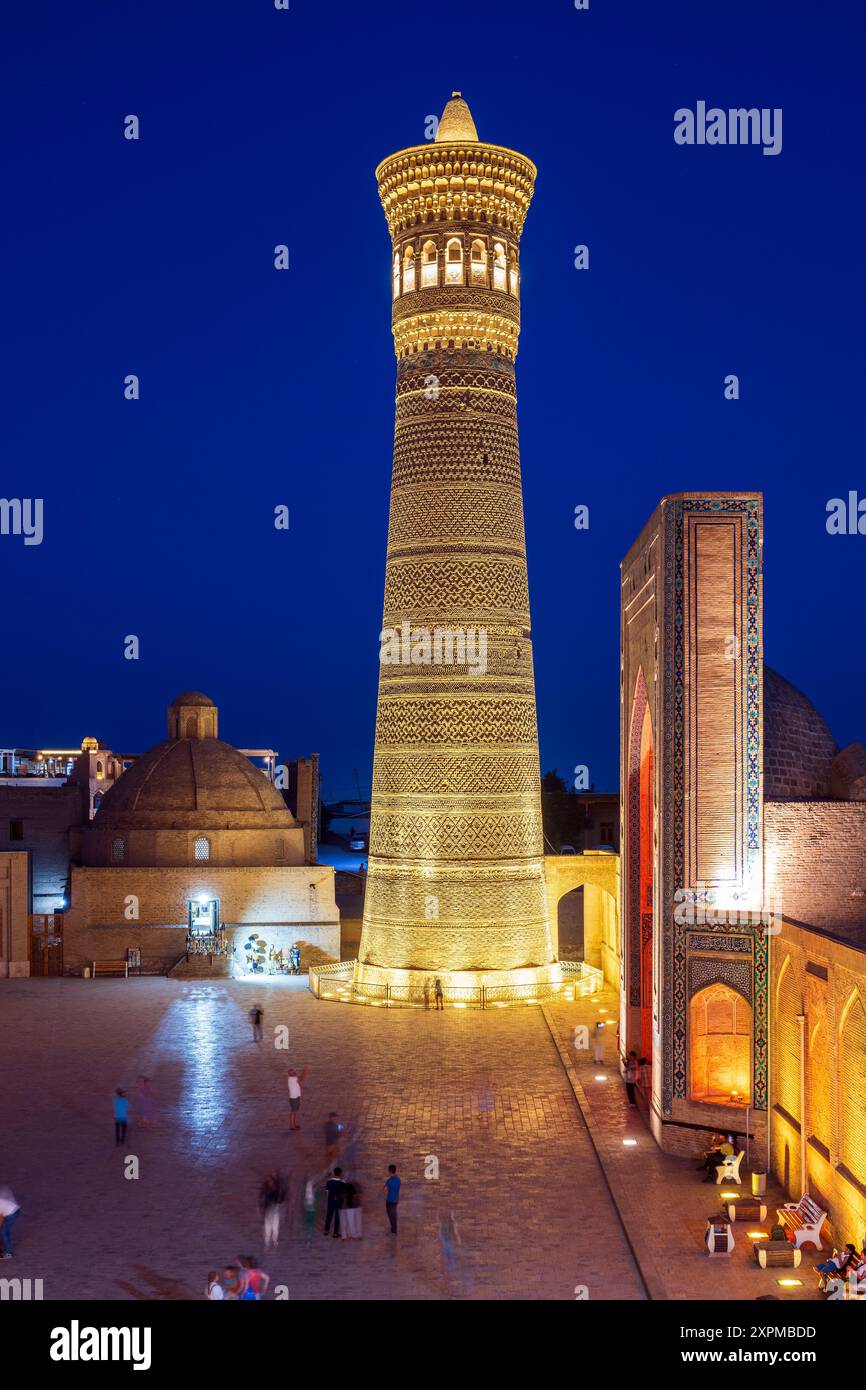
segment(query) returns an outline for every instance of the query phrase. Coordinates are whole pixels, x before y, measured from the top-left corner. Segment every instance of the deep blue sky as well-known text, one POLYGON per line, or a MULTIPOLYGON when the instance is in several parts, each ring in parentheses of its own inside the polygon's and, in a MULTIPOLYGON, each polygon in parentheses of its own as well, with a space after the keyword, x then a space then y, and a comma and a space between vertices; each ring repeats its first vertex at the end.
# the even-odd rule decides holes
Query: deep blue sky
POLYGON ((111 3, 17 5, 4 21, 2 254, 8 313, 3 317, 3 496, 45 498, 45 542, 38 548, 0 537, 3 577, 0 744, 72 744, 88 733, 135 752, 163 737, 165 705, 183 688, 203 688, 223 707, 221 731, 232 742, 321 755, 328 797, 370 782, 393 427, 388 238, 372 172, 387 153, 424 140, 424 119, 461 88, 483 137, 528 153, 540 170, 523 242, 523 330, 517 367, 526 519, 543 769, 586 763, 598 788, 615 787, 618 773, 618 563, 660 497, 685 488, 762 489, 766 495, 765 658, 813 697, 841 743, 865 736, 863 603, 866 538, 826 535, 826 499, 866 486, 864 462, 864 19, 857 4, 597 0, 582 14, 568 1, 408 4, 403 0, 293 0, 287 14, 265 0, 111 3), (783 153, 771 159, 755 148, 681 148, 673 142, 673 112, 700 99, 721 106, 783 107, 783 153), (721 382, 729 371, 740 375, 742 400, 725 402, 721 382), (141 402, 122 400, 126 373, 142 376, 141 402), (590 533, 573 530, 574 505, 591 506, 590 533), (574 244, 590 245, 591 271, 573 270, 574 244), (273 246, 290 245, 291 271, 273 270, 273 246), (290 532, 273 530, 274 505, 291 507, 290 532), (123 660, 125 634, 141 637, 141 660, 123 660), (140 115, 141 140, 123 139, 126 114, 140 115))

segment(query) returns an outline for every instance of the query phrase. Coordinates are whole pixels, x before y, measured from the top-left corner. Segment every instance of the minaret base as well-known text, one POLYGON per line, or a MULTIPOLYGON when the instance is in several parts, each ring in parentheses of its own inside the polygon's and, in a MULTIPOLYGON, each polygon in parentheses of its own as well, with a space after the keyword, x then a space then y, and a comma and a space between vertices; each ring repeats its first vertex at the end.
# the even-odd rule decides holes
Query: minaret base
POLYGON ((376 1006, 435 1007, 435 980, 440 979, 446 1008, 499 1008, 517 1005, 536 1005, 554 1001, 569 1002, 595 993, 604 987, 601 971, 584 963, 558 962, 543 966, 498 970, 461 971, 444 969, 440 971, 387 968, 356 961, 310 968, 310 988, 316 998, 376 1006))

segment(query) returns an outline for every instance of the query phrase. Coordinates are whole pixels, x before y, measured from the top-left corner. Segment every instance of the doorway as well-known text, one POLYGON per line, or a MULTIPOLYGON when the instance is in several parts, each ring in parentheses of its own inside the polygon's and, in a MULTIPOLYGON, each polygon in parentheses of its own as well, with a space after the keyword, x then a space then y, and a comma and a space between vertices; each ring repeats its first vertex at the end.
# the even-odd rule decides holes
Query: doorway
POLYGON ((63 914, 33 914, 30 918, 30 976, 46 977, 63 975, 63 914))
POLYGON ((209 899, 202 895, 189 901, 188 908, 188 928, 190 936, 195 937, 210 936, 215 935, 220 923, 220 903, 218 899, 209 899))

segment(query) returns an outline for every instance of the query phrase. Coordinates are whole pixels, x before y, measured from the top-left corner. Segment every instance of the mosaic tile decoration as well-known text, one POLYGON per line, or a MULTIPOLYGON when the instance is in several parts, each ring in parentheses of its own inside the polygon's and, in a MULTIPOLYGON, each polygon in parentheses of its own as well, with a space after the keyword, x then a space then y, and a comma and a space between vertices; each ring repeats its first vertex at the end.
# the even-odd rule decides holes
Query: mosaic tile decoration
MULTIPOLYGON (((675 499, 665 521, 665 628, 672 641, 661 674, 664 717, 663 757, 664 881, 670 891, 685 886, 685 631, 684 534, 686 516, 704 514, 741 519, 743 528, 742 583, 745 596, 745 677, 746 873, 761 872, 761 698, 762 694, 760 504, 756 498, 704 498, 675 499)), ((687 931, 674 924, 671 949, 665 953, 665 994, 670 1006, 664 1012, 663 1114, 670 1116, 674 1098, 687 1098, 687 931)), ((727 927, 723 930, 749 935, 753 940, 754 999, 753 1092, 755 1109, 767 1109, 768 939, 760 926, 727 927)))

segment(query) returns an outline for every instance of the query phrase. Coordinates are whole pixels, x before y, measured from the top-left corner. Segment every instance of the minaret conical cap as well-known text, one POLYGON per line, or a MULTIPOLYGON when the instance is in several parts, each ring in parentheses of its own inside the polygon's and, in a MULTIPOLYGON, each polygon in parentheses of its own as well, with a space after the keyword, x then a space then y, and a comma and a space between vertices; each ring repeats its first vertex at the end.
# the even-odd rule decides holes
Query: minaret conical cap
POLYGON ((454 143, 477 142, 479 137, 469 108, 459 91, 455 91, 446 105, 439 123, 435 139, 436 143, 454 143))

